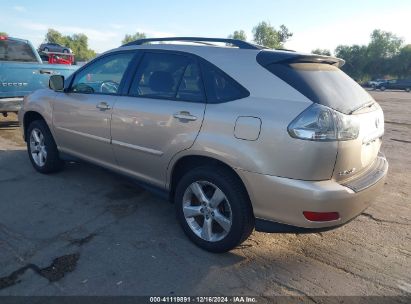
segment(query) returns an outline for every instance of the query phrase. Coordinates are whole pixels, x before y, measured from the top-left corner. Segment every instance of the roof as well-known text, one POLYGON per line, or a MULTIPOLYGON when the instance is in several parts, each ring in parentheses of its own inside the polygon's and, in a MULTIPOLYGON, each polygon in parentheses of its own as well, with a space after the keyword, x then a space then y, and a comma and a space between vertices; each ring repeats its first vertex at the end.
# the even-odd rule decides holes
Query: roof
POLYGON ((239 57, 244 58, 244 56, 251 56, 257 59, 260 64, 264 66, 271 63, 286 62, 314 62, 331 64, 340 67, 344 64, 344 60, 335 57, 301 53, 293 51, 281 50, 242 49, 231 47, 215 45, 202 45, 180 44, 144 44, 142 45, 133 45, 125 46, 115 49, 116 51, 121 50, 135 49, 156 50, 163 50, 178 51, 190 53, 206 58, 210 58, 222 56, 226 56, 227 60, 230 60, 234 57, 239 57))
POLYGON ((25 39, 17 38, 8 36, 4 35, 6 36, 0 36, 5 38, 4 40, 18 41, 26 43, 29 43, 29 41, 25 39))
POLYGON ((287 62, 307 62, 324 63, 334 65, 341 67, 346 61, 334 57, 300 53, 294 51, 286 50, 268 49, 262 46, 236 39, 196 37, 168 37, 164 38, 150 38, 133 41, 111 51, 126 50, 130 49, 167 50, 178 51, 190 53, 209 59, 216 58, 224 56, 223 61, 232 61, 233 57, 244 61, 246 55, 256 58, 259 63, 264 66, 274 63, 287 62), (159 44, 151 44, 154 42, 159 42, 159 44), (169 42, 175 42, 170 45, 169 42), (221 43, 219 45, 214 43, 221 43))

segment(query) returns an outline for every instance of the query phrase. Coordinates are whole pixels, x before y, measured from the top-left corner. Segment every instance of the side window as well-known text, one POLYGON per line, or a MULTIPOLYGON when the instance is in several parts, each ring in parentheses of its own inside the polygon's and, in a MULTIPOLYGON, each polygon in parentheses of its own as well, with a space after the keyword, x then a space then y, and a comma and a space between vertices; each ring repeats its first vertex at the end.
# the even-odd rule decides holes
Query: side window
POLYGON ((198 64, 196 62, 192 62, 186 67, 185 72, 181 81, 177 92, 176 99, 186 101, 197 101, 195 102, 205 101, 205 99, 201 75, 198 64))
POLYGON ((203 89, 201 85, 201 79, 197 63, 185 56, 175 54, 159 53, 146 53, 141 62, 137 71, 130 90, 130 95, 135 96, 183 100, 188 101, 200 101, 204 99, 203 89))
POLYGON ((127 68, 135 53, 127 52, 129 53, 120 53, 107 56, 91 64, 76 74, 70 89, 70 92, 92 94, 92 93, 109 94, 117 94, 119 89, 120 83, 127 68))
POLYGON ((243 87, 234 80, 219 69, 211 64, 207 62, 203 62, 202 66, 208 102, 213 103, 225 102, 239 99, 244 98, 249 96, 249 92, 243 87))

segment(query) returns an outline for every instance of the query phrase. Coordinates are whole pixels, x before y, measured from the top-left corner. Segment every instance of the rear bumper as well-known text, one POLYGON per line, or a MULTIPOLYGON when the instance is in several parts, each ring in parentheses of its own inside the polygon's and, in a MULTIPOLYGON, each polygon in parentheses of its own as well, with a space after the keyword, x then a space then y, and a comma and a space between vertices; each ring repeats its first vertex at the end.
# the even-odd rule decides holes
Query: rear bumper
POLYGON ((296 232, 302 228, 312 229, 338 227, 348 222, 360 214, 369 206, 378 194, 383 185, 388 169, 388 162, 381 154, 367 172, 344 185, 332 180, 322 181, 312 181, 296 180, 248 172, 241 170, 236 170, 244 181, 250 197, 257 222, 257 230, 271 232, 275 232, 273 227, 278 226, 280 232, 296 232), (340 216, 337 220, 322 222, 309 221, 303 216, 303 211, 322 212, 338 212, 340 216), (274 225, 268 225, 271 221, 274 225))
POLYGON ((23 97, 15 97, 13 98, 0 98, 0 113, 3 112, 18 112, 20 109, 22 105, 23 101, 23 97))

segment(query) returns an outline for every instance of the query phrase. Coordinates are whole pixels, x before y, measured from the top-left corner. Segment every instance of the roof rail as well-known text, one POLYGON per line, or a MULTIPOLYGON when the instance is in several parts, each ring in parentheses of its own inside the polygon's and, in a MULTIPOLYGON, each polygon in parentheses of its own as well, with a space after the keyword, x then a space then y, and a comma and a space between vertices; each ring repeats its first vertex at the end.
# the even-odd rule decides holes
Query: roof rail
POLYGON ((209 45, 211 44, 205 42, 219 42, 233 45, 241 49, 249 49, 260 50, 265 48, 263 46, 257 45, 247 42, 241 40, 225 38, 216 38, 194 37, 167 37, 165 38, 151 38, 141 39, 127 43, 127 44, 122 45, 122 47, 136 45, 140 45, 152 42, 176 41, 184 41, 204 44, 209 45))

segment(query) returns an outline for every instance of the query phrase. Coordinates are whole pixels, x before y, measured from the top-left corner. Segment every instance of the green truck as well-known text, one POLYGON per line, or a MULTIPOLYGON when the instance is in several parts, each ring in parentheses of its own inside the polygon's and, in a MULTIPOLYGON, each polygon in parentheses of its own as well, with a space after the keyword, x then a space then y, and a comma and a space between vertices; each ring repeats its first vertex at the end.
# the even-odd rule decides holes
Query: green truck
POLYGON ((38 89, 44 88, 48 88, 49 77, 52 75, 64 75, 66 78, 79 67, 74 65, 54 64, 43 63, 37 51, 29 41, 12 37, 0 36, 0 113, 6 117, 8 112, 18 112, 24 97, 38 89))

